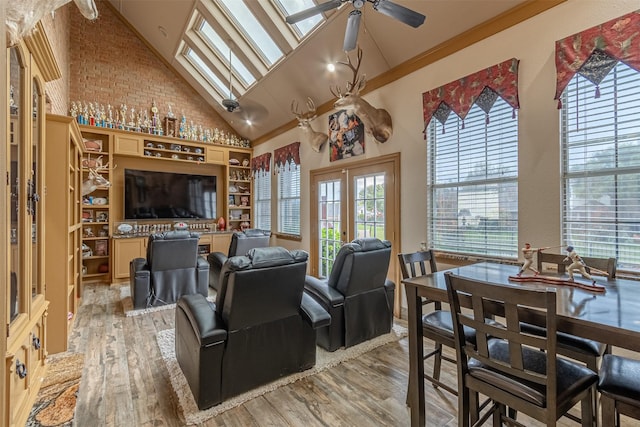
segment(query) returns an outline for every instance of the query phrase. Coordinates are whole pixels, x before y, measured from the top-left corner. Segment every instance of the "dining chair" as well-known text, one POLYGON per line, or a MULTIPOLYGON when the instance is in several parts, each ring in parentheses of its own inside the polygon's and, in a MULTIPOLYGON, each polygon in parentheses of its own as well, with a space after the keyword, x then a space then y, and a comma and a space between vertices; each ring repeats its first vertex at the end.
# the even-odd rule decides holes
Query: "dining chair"
POLYGON ((620 414, 625 415, 640 421, 640 360, 631 359, 617 355, 605 354, 603 359, 600 371, 600 377, 598 387, 602 409, 602 426, 613 426, 617 427, 621 426, 620 419, 620 414))
MULTIPOLYGON (((457 396, 457 389, 440 381, 441 364, 442 360, 455 364, 456 360, 443 354, 442 345, 455 349, 452 321, 450 312, 442 309, 442 302, 422 298, 422 306, 433 304, 433 311, 422 316, 422 336, 434 342, 434 349, 424 355, 423 360, 425 361, 433 357, 433 374, 429 375, 425 370, 424 378, 430 382, 435 388, 439 387, 457 396)), ((412 278, 430 273, 436 272, 437 268, 434 254, 432 250, 428 250, 411 253, 399 253, 398 257, 403 279, 412 278)), ((408 389, 412 390, 411 385, 414 379, 410 375, 408 389)), ((411 401, 407 392, 407 404, 411 401)))
POLYGON ((529 289, 518 286, 499 285, 455 275, 448 271, 445 276, 454 329, 459 378, 458 417, 460 426, 480 426, 493 415, 493 426, 515 422, 515 414, 521 412, 549 426, 555 426, 558 420, 580 401, 583 427, 596 425, 593 407, 593 397, 598 379, 597 374, 583 365, 556 356, 556 295, 553 289, 529 289), (544 312, 546 337, 520 332, 521 315, 531 309, 544 312), (478 406, 478 394, 486 395, 494 404, 480 417, 478 406), (476 331, 476 343, 469 343, 464 336, 464 326, 476 331), (506 323, 499 325, 487 322, 494 315, 503 317, 506 323), (463 304, 472 310, 462 310, 463 304))
MULTIPOLYGON (((557 348, 558 354, 584 363, 588 368, 597 373, 599 372, 599 367, 600 359, 603 355, 611 352, 610 346, 600 342, 561 332, 557 333, 557 348)), ((616 268, 617 262, 616 258, 581 257, 587 266, 587 271, 591 274, 602 275, 606 271, 608 279, 614 279, 616 275, 616 268)), ((538 271, 543 272, 546 264, 554 264, 559 274, 564 274, 566 270, 565 256, 560 254, 538 252, 537 257, 538 271)), ((535 335, 541 335, 545 334, 545 329, 537 326, 523 323, 522 330, 535 335)), ((594 408, 597 418, 598 408, 598 395, 594 393, 594 408)))

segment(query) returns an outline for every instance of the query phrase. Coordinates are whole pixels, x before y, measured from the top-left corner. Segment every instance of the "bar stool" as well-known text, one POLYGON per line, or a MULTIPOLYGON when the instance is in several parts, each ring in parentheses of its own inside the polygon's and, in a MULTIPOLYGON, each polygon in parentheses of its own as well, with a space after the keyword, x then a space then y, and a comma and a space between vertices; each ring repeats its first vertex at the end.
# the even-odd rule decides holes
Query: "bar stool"
POLYGON ((625 415, 640 420, 640 361, 606 353, 603 358, 600 370, 600 377, 598 387, 601 397, 602 426, 606 427, 613 426, 620 427, 620 414, 625 415))

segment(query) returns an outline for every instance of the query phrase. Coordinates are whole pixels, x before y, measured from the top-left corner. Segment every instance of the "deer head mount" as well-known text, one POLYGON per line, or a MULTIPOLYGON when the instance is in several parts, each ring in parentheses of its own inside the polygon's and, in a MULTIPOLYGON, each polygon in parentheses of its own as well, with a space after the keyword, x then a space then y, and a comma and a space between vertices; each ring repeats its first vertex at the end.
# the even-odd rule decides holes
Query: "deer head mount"
POLYGON ((297 101, 293 100, 291 104, 291 111, 298 121, 298 126, 301 130, 303 142, 310 145, 315 152, 320 152, 328 139, 328 135, 324 133, 314 131, 310 122, 317 117, 315 104, 309 96, 307 99, 307 111, 303 112, 299 112, 297 101))
MULTIPOLYGON (((105 171, 109 171, 109 163, 102 165, 102 155, 96 159, 91 159, 90 156, 88 158, 83 160, 83 166, 88 168, 89 171, 87 179, 83 180, 81 191, 83 196, 90 194, 100 187, 105 188, 109 188, 110 182, 99 172, 105 171)), ((111 169, 115 169, 115 165, 114 167, 111 169)))
POLYGON ((378 109, 372 106, 366 101, 359 96, 360 91, 366 86, 366 76, 358 74, 361 63, 362 55, 362 49, 358 48, 356 65, 354 65, 348 53, 346 54, 348 62, 338 62, 338 64, 344 65, 350 68, 353 73, 353 77, 352 81, 347 83, 346 88, 346 93, 343 94, 340 87, 330 88, 331 93, 338 98, 334 104, 334 108, 339 109, 345 109, 351 111, 360 118, 365 126, 366 132, 371 133, 377 141, 383 143, 387 141, 392 134, 392 120, 390 115, 385 109, 378 109))
MULTIPOLYGON (((6 3, 6 20, 5 25, 8 45, 14 45, 21 39, 31 33, 38 23, 46 14, 53 13, 60 7, 72 0, 13 0, 6 3)), ((96 6, 94 0, 73 0, 76 5, 84 17, 91 20, 97 19, 98 11, 96 6)))

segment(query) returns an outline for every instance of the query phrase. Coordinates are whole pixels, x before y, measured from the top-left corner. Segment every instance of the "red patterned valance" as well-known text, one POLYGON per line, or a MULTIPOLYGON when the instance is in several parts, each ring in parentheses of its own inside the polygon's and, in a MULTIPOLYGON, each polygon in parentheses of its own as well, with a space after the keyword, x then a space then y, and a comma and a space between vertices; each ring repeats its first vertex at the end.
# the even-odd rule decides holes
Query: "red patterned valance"
POLYGON ((270 170, 271 153, 265 153, 261 155, 252 158, 251 163, 251 169, 254 176, 260 173, 268 173, 270 170))
POLYGON ((513 58, 504 62, 459 79, 438 88, 423 93, 423 114, 426 127, 433 117, 437 118, 441 123, 445 123, 451 111, 457 114, 461 119, 465 118, 474 103, 478 105, 488 114, 498 95, 515 109, 519 108, 518 91, 518 70, 519 60, 513 58))
POLYGON ((640 11, 635 11, 597 26, 565 38, 556 42, 556 68, 557 78, 556 91, 554 99, 559 100, 564 90, 574 75, 578 73, 598 85, 613 67, 617 61, 623 62, 634 70, 640 71, 640 11))
POLYGON ((300 165, 300 161, 299 150, 300 142, 295 142, 284 147, 274 150, 274 165, 277 172, 280 168, 288 164, 288 163, 292 163, 296 165, 300 165))

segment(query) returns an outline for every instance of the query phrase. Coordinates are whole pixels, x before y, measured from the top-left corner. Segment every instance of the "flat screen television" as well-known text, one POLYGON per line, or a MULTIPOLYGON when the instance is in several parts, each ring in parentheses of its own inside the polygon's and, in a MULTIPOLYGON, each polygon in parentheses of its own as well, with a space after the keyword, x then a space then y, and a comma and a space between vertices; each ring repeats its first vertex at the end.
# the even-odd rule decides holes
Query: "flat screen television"
POLYGON ((124 220, 140 219, 216 219, 216 176, 155 171, 124 169, 124 220))

